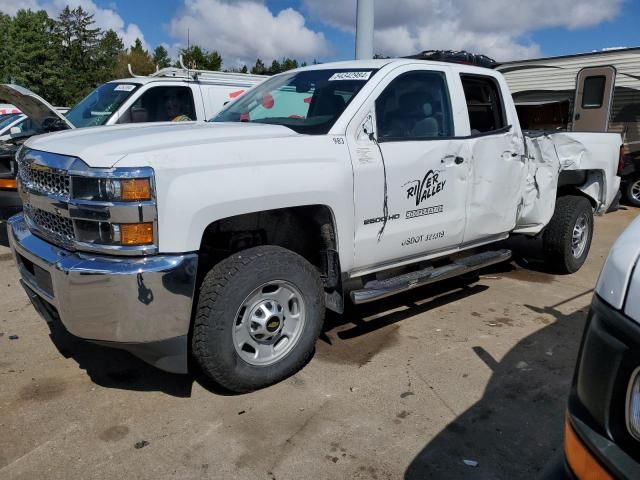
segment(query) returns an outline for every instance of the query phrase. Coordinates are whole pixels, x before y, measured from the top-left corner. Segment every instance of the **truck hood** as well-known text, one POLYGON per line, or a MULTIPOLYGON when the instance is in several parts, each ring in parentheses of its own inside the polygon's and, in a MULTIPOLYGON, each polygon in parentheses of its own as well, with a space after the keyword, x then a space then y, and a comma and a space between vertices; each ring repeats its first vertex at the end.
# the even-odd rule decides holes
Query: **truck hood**
POLYGON ((0 100, 8 102, 12 104, 19 109, 41 128, 47 129, 43 124, 49 119, 53 119, 58 120, 58 129, 71 129, 75 128, 71 123, 50 104, 41 97, 27 89, 18 85, 6 84, 0 84, 0 100))
POLYGON ((174 122, 161 122, 130 125, 95 127, 88 129, 78 129, 33 137, 24 144, 27 148, 80 158, 91 167, 102 168, 110 168, 127 155, 138 153, 154 152, 178 148, 182 146, 211 145, 222 142, 249 140, 263 138, 277 138, 299 135, 287 127, 255 123, 174 122))

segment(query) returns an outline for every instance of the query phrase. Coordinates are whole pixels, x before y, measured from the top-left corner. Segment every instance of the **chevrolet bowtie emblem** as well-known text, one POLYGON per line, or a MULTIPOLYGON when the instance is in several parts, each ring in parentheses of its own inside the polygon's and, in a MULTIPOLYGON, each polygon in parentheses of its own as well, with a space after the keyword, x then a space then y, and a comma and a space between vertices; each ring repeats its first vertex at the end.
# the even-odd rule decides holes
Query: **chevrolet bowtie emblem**
POLYGON ((33 163, 35 164, 31 164, 30 168, 33 170, 42 171, 46 171, 50 170, 49 167, 42 165, 37 164, 33 163))

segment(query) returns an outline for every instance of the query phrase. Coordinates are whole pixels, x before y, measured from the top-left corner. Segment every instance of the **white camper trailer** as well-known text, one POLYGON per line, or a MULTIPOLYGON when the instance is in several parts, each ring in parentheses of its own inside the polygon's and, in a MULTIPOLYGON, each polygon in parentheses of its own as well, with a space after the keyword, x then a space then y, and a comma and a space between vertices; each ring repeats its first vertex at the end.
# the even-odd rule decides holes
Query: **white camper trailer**
POLYGON ((524 119, 533 128, 568 128, 574 130, 601 129, 597 127, 627 135, 629 141, 640 141, 638 125, 640 114, 640 48, 628 48, 565 56, 543 58, 503 63, 497 69, 503 73, 512 92, 514 100, 524 119), (599 114, 592 122, 583 123, 586 109, 599 114), (576 102, 577 94, 581 101, 576 102))
POLYGON ((512 92, 522 127, 533 130, 607 131, 621 134, 623 139, 625 160, 623 175, 623 190, 627 198, 632 204, 640 206, 640 47, 613 49, 589 53, 516 61, 501 64, 497 69, 503 73, 512 92))

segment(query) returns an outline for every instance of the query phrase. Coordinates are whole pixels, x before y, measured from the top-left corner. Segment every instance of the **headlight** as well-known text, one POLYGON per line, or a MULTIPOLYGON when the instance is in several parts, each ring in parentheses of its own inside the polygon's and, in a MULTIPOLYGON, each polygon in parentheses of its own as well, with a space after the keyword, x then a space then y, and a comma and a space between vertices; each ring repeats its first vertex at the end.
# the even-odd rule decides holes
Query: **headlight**
POLYGON ((640 441, 640 367, 633 373, 629 388, 627 400, 627 423, 629 431, 634 438, 640 441))
POLYGON ((103 178, 81 177, 73 177, 72 184, 73 199, 112 202, 147 201, 152 200, 152 190, 150 178, 129 178, 125 179, 103 178))

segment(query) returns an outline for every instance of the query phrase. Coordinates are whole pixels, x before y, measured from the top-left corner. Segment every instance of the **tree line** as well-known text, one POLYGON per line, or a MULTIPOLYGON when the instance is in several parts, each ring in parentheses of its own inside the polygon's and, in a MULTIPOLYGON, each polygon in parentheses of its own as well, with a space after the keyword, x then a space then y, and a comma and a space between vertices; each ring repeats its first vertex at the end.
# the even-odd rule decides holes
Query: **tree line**
MULTIPOLYGON (((14 83, 28 88, 57 106, 73 106, 98 85, 114 79, 129 77, 128 64, 136 75, 148 75, 160 68, 179 66, 177 59, 172 59, 165 47, 161 45, 150 51, 146 50, 141 40, 137 38, 134 44, 126 48, 122 40, 114 30, 103 30, 95 26, 94 17, 80 7, 71 10, 67 5, 56 18, 52 18, 44 11, 21 10, 13 17, 0 12, 0 83, 14 83)), ((220 54, 214 50, 210 51, 196 44, 179 50, 185 65, 192 69, 222 70, 223 60, 220 54)), ((282 58, 280 62, 274 59, 269 67, 260 59, 250 68, 246 65, 230 68, 226 71, 270 75, 306 65, 290 58, 282 58)))

